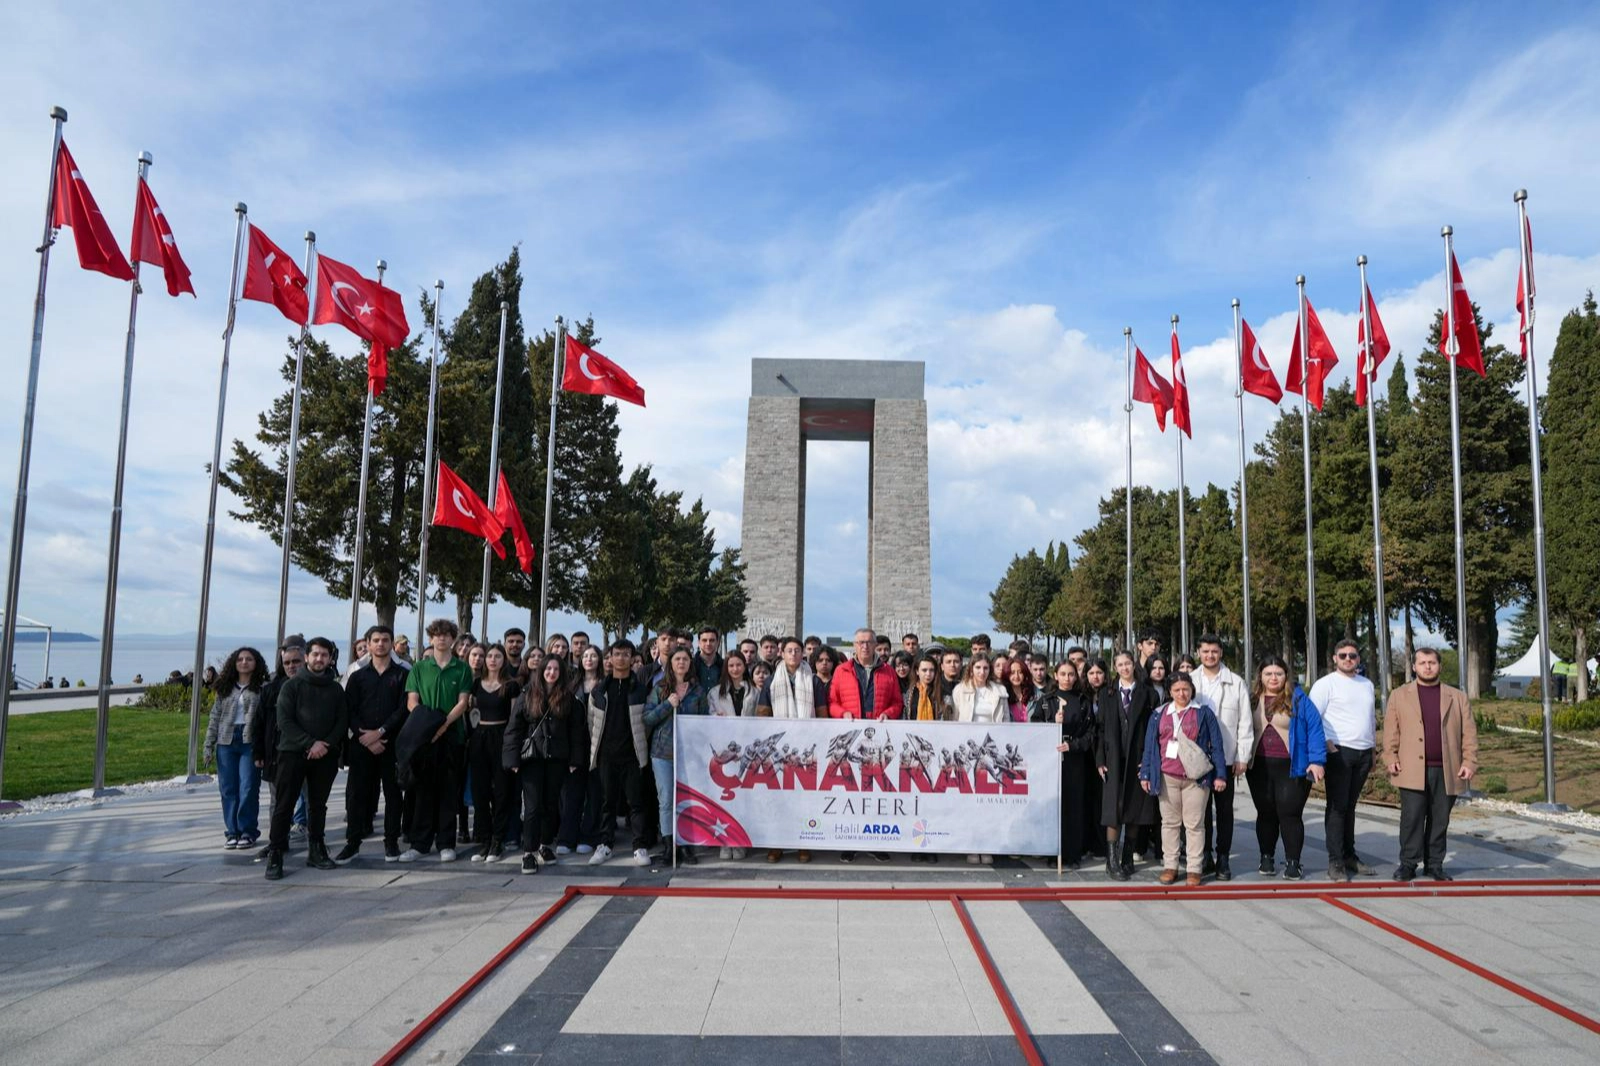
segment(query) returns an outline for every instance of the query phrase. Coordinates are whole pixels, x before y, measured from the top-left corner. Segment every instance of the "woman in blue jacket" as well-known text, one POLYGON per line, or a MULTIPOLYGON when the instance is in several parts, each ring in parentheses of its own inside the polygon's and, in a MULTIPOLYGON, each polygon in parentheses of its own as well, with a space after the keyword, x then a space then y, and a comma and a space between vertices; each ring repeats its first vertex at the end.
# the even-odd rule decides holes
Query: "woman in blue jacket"
MULTIPOLYGON (((707 694, 700 684, 691 653, 684 647, 673 652, 661 680, 653 688, 646 702, 642 723, 650 734, 650 756, 657 789, 661 833, 664 847, 673 847, 675 822, 674 722, 675 715, 707 715, 709 711, 707 694)), ((698 862, 691 846, 678 849, 678 861, 692 865, 698 862)))
POLYGON ((1314 781, 1322 781, 1326 756, 1326 745, 1321 716, 1299 685, 1290 683, 1287 663, 1275 655, 1262 660, 1253 694, 1256 745, 1246 776, 1257 815, 1256 828, 1261 855, 1260 873, 1269 876, 1275 875, 1275 851, 1281 834, 1285 854, 1284 877, 1289 880, 1302 879, 1301 857, 1305 838, 1303 810, 1314 781))
POLYGON ((1203 823, 1209 793, 1225 791, 1229 771, 1217 716, 1207 704, 1195 701, 1195 688, 1189 673, 1175 672, 1168 680, 1169 699, 1149 719, 1139 777, 1146 791, 1158 798, 1161 815, 1163 870, 1157 881, 1166 886, 1176 882, 1180 829, 1186 834, 1188 862, 1187 886, 1199 886, 1205 853, 1203 823), (1180 758, 1177 733, 1179 729, 1209 758, 1210 766, 1196 778, 1190 778, 1180 758))

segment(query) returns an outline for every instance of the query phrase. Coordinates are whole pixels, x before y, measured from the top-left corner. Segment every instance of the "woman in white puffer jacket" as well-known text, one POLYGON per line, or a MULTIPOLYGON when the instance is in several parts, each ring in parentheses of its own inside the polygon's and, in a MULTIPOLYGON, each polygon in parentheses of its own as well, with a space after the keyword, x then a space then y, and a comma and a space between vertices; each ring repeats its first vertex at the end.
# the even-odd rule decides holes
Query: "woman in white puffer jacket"
POLYGON ((952 695, 957 722, 1000 722, 1008 720, 1008 698, 1006 690, 994 677, 992 661, 988 655, 980 652, 973 655, 952 695))

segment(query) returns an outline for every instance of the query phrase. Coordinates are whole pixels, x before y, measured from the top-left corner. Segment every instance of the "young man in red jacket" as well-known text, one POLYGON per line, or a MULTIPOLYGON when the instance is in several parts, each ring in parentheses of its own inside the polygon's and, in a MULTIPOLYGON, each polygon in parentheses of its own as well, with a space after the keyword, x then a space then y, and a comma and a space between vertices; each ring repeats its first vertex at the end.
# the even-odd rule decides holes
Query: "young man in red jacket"
MULTIPOLYGON (((903 705, 898 678, 892 666, 877 661, 874 647, 875 635, 872 629, 864 627, 856 631, 853 638, 853 657, 834 670, 828 696, 828 711, 833 718, 875 720, 901 718, 903 705)), ((852 863, 857 852, 845 851, 840 854, 841 862, 852 863)), ((890 860, 886 852, 872 852, 873 858, 881 862, 890 860)))

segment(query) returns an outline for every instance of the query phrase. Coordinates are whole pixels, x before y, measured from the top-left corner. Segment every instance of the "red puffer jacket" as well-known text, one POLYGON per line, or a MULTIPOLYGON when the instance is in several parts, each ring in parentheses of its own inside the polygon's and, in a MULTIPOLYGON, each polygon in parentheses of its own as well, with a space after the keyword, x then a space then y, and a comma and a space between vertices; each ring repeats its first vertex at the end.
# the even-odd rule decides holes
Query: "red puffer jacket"
POLYGON ((879 718, 899 719, 902 715, 902 697, 897 676, 892 666, 883 663, 873 668, 873 707, 869 715, 862 712, 862 695, 853 660, 848 660, 834 669, 829 690, 829 712, 832 717, 879 718))

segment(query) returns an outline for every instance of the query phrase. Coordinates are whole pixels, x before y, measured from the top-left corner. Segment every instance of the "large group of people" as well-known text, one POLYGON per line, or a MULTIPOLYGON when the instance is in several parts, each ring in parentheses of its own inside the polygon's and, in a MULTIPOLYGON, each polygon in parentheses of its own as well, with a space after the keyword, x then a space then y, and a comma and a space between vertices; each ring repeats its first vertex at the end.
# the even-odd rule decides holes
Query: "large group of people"
MULTIPOLYGON (((847 655, 814 637, 762 635, 727 651, 717 630, 661 632, 644 649, 623 638, 601 648, 584 633, 551 635, 540 647, 515 628, 486 644, 439 618, 427 626, 428 647, 415 659, 387 625, 369 628, 341 675, 338 648, 326 638, 287 638, 272 664, 254 647, 234 650, 216 673, 204 760, 216 767, 227 850, 258 847, 260 782, 271 796, 265 877, 278 880, 294 840, 305 838, 307 865, 328 870, 353 861, 380 823, 385 860, 498 863, 519 849, 523 874, 565 861, 608 862, 624 822, 633 863, 699 863, 696 848, 674 845, 674 722, 681 715, 1051 724, 1060 730, 1060 860, 1076 870, 1092 859, 1115 881, 1128 881, 1143 863, 1166 885, 1233 878, 1234 800, 1241 778, 1254 804, 1260 875, 1290 878, 1304 878, 1305 806, 1315 782, 1325 784, 1329 881, 1377 872, 1355 851, 1356 804, 1373 768, 1387 773, 1401 794, 1400 861, 1393 878, 1449 880, 1444 864, 1450 810, 1477 768, 1475 724, 1464 693, 1439 682, 1439 653, 1419 647, 1412 662, 1415 680, 1393 690, 1378 733, 1375 692, 1353 640, 1335 646, 1331 670, 1305 691, 1279 656, 1265 656, 1245 678, 1227 667, 1223 641, 1210 633, 1170 662, 1154 632, 1106 661, 1074 646, 1055 664, 1021 640, 998 652, 982 633, 964 650, 857 630, 847 655), (347 768, 343 847, 330 855, 326 840, 329 799, 339 768, 347 768)), ((721 848, 722 859, 743 859, 745 849, 721 848)), ((782 862, 785 851, 769 847, 767 862, 782 862)), ((984 865, 995 857, 979 852, 965 858, 984 865)), ((916 852, 912 861, 937 862, 940 856, 916 852)))

